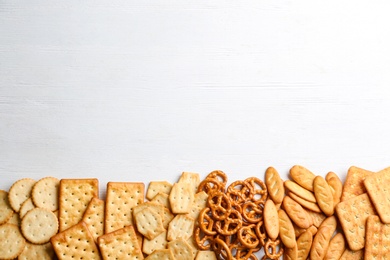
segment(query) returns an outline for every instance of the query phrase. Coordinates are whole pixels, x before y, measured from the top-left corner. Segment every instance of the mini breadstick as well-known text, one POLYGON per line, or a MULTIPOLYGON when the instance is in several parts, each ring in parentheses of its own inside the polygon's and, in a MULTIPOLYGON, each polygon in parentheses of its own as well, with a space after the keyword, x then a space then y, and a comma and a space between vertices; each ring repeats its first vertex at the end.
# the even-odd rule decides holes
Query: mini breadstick
POLYGON ((312 247, 313 237, 311 232, 307 231, 303 233, 302 233, 297 240, 297 248, 298 252, 297 255, 297 260, 306 260, 308 257, 310 253, 311 245, 312 247))
POLYGON ((271 200, 267 200, 264 207, 264 221, 265 229, 269 237, 273 240, 275 240, 279 235, 279 227, 278 212, 273 201, 271 200))
POLYGON ((314 194, 316 198, 318 205, 322 211, 325 215, 330 216, 334 214, 333 198, 331 190, 328 184, 325 179, 321 176, 316 176, 313 183, 314 189, 314 194))
POLYGON ((330 232, 330 228, 326 226, 324 226, 319 228, 317 234, 315 235, 310 253, 310 259, 323 259, 328 249, 332 234, 330 232))
POLYGON ((278 204, 282 203, 284 195, 284 188, 283 181, 278 173, 275 168, 271 167, 268 167, 265 173, 265 182, 270 198, 275 202, 273 203, 278 204))
POLYGON ((306 189, 310 191, 314 191, 313 183, 315 176, 313 173, 304 167, 303 166, 295 165, 290 170, 290 174, 293 180, 301 186, 306 189))
POLYGON ((31 197, 31 192, 33 187, 36 182, 35 180, 29 178, 25 178, 17 181, 12 185, 9 191, 8 196, 9 201, 10 205, 13 209, 15 212, 19 212, 20 208, 24 201, 31 197))
POLYGON ((296 245, 296 241, 294 229, 293 225, 290 219, 284 210, 280 209, 278 212, 279 221, 280 237, 284 245, 288 248, 294 248, 296 245))
POLYGON ((343 185, 338 175, 333 172, 329 172, 326 176, 325 180, 326 180, 328 184, 331 189, 333 198, 333 203, 334 207, 341 201, 341 197, 342 193, 343 185))
POLYGON ((307 228, 311 226, 310 222, 313 221, 309 219, 309 215, 307 213, 302 207, 301 205, 300 205, 288 196, 285 196, 284 200, 283 201, 283 205, 284 209, 290 218, 298 227, 303 228, 307 228))
POLYGON ((313 193, 310 191, 302 187, 296 183, 292 181, 288 180, 287 179, 284 183, 285 188, 289 190, 290 192, 294 193, 300 197, 308 201, 315 203, 317 202, 315 197, 313 193))
POLYGON ((313 225, 318 228, 327 217, 322 213, 318 213, 310 210, 306 210, 306 211, 311 217, 313 221, 313 225))
POLYGON ((284 258, 282 259, 289 260, 296 260, 298 257, 298 248, 296 243, 295 246, 292 248, 290 248, 286 247, 284 253, 284 258))
POLYGON ((327 260, 339 260, 345 250, 346 246, 345 245, 345 241, 344 237, 342 233, 337 233, 331 240, 326 254, 324 259, 327 260))
POLYGON ((300 197, 294 193, 292 192, 288 192, 288 196, 290 197, 297 202, 303 207, 306 209, 310 210, 315 212, 322 213, 322 212, 317 203, 311 202, 304 199, 300 197))

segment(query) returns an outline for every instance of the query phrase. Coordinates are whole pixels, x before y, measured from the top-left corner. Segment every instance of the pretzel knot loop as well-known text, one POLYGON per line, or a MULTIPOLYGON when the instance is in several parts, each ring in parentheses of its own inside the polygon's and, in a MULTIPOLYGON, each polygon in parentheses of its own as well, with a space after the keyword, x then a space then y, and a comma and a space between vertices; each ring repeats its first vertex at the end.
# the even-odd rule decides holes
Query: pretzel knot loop
POLYGON ((209 206, 211 210, 212 216, 217 220, 223 220, 227 218, 231 212, 232 208, 231 202, 230 201, 226 194, 223 193, 223 192, 215 191, 211 193, 210 193, 207 201, 209 206))

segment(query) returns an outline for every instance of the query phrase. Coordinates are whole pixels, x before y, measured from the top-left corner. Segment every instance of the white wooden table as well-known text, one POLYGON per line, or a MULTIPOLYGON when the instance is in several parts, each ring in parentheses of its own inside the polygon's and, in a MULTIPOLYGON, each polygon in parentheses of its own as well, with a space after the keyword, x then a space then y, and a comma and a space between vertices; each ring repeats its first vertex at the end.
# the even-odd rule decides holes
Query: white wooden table
POLYGON ((263 177, 266 167, 273 165, 286 179, 290 166, 302 164, 320 176, 334 170, 344 180, 347 169, 353 165, 376 171, 390 165, 390 21, 388 1, 318 1, 266 1, 260 0, 242 1, 132 0, 104 1, 0 0, 0 189, 7 190, 15 180, 26 177, 37 179, 48 175, 63 178, 99 178, 103 198, 107 181, 142 181, 161 180, 176 181, 182 171, 196 171, 203 177, 215 168, 227 172, 230 181, 253 176, 263 177))

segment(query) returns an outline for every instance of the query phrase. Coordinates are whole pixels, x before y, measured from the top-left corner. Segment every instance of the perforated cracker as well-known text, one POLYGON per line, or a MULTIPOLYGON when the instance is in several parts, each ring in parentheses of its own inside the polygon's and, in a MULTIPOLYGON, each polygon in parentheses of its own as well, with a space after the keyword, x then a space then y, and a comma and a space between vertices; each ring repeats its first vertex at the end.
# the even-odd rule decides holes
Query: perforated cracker
POLYGON ((6 191, 2 190, 0 190, 0 225, 5 223, 11 218, 14 213, 14 212, 8 200, 8 194, 6 191))
POLYGON ((143 241, 142 250, 143 253, 148 254, 148 255, 152 253, 156 250, 161 249, 165 249, 167 246, 168 242, 166 238, 167 234, 167 232, 165 229, 164 231, 153 239, 151 240, 146 239, 146 237, 143 241))
POLYGON ((36 208, 35 207, 35 205, 33 203, 31 198, 28 199, 24 202, 23 203, 20 208, 19 213, 20 218, 22 219, 26 213, 32 209, 36 208))
POLYGON ((153 239, 160 234, 165 230, 163 226, 162 219, 162 218, 157 212, 152 209, 148 207, 147 207, 136 213, 134 216, 138 232, 145 236, 149 240, 153 239))
POLYGON ((390 222, 390 167, 377 173, 367 176, 364 181, 364 185, 371 200, 382 222, 389 224, 390 222))
POLYGON ((19 255, 18 260, 32 260, 36 259, 43 260, 50 260, 54 259, 55 255, 53 247, 51 243, 50 242, 40 245, 38 245, 26 242, 25 248, 24 248, 23 252, 19 255))
POLYGON ((336 212, 343 230, 350 249, 355 251, 363 248, 365 244, 366 220, 371 215, 375 215, 375 210, 371 203, 367 193, 358 196, 350 199, 346 201, 340 202, 336 207, 336 212))
POLYGON ((0 225, 0 257, 3 259, 13 259, 19 256, 22 252, 25 246, 25 240, 20 231, 18 227, 18 226, 11 224, 5 223, 7 224, 0 225))
POLYGON ((386 224, 381 222, 380 218, 377 215, 367 217, 366 230, 366 242, 364 252, 364 258, 368 260, 373 259, 390 259, 390 224, 386 224))
POLYGON ((135 231, 133 226, 127 226, 107 234, 103 235, 98 238, 98 244, 103 260, 129 259, 144 259, 143 255, 139 246, 135 231))
POLYGON ((157 193, 159 194, 155 195, 151 201, 152 202, 160 204, 167 208, 170 208, 169 195, 164 193, 157 193))
POLYGON ((164 207, 163 215, 162 222, 163 220, 163 225, 164 229, 168 229, 169 224, 174 217, 175 215, 171 213, 171 211, 167 208, 164 207))
POLYGON ((177 214, 174 218, 169 224, 167 238, 168 241, 171 241, 181 237, 186 240, 190 238, 191 237, 193 233, 195 220, 192 218, 186 215, 182 214, 177 214))
MULTIPOLYGON (((154 211, 162 218, 164 217, 164 206, 158 203, 148 201, 140 204, 132 209, 133 217, 139 212, 146 208, 152 209, 154 211)), ((136 220, 135 221, 136 223, 136 220)))
POLYGON ((130 225, 134 225, 132 213, 132 208, 140 204, 144 201, 144 184, 136 182, 109 182, 107 185, 106 206, 105 209, 105 232, 108 233, 124 227, 130 225))
POLYGON ((206 250, 204 251, 198 251, 197 255, 196 256, 195 260, 217 260, 217 259, 216 255, 214 251, 206 250))
POLYGON ((145 260, 163 260, 161 259, 168 260, 175 260, 175 259, 172 253, 169 249, 158 249, 160 250, 156 250, 151 254, 147 257, 146 256, 145 260))
POLYGON ((172 213, 179 214, 179 213, 184 214, 189 213, 191 209, 194 198, 194 193, 188 184, 184 182, 180 183, 175 183, 172 188, 169 196, 170 206, 172 213))
POLYGON ((91 260, 98 260, 102 259, 98 248, 95 242, 86 225, 82 220, 79 223, 62 232, 59 233, 51 238, 51 242, 58 258, 60 260, 86 259, 91 260))
POLYGON ((197 219, 201 210, 205 208, 207 205, 208 194, 206 192, 202 191, 197 193, 194 195, 194 200, 192 206, 188 215, 195 219, 197 219))
POLYGON ((98 197, 98 189, 99 187, 97 179, 63 179, 60 181, 59 202, 59 228, 60 232, 65 230, 70 227, 78 223, 82 218, 84 213, 88 206, 88 205, 92 198, 98 197))
POLYGON ((179 238, 177 239, 168 243, 168 248, 176 258, 180 258, 182 260, 193 260, 193 254, 191 246, 182 238, 179 238))
POLYGON ((149 200, 151 200, 159 193, 167 194, 167 196, 170 192, 172 187, 172 184, 166 181, 151 181, 149 184, 146 194, 146 198, 149 200))
POLYGON ((58 209, 59 189, 60 182, 57 178, 51 177, 46 177, 37 181, 33 187, 31 195, 32 199, 34 203, 37 207, 49 209, 49 210, 54 211, 58 209))
POLYGON ((8 196, 9 202, 11 206, 15 212, 19 212, 20 208, 24 201, 31 197, 31 194, 32 188, 36 182, 35 180, 29 178, 25 178, 17 181, 12 185, 9 191, 8 196))
POLYGON ((364 260, 364 251, 363 249, 354 251, 355 250, 351 250, 348 248, 347 247, 339 260, 364 260))
POLYGON ((187 184, 187 188, 188 186, 193 194, 194 194, 197 192, 199 184, 200 184, 200 177, 198 173, 188 172, 183 172, 180 177, 178 183, 183 183, 187 184))
POLYGON ((369 171, 355 166, 351 166, 348 170, 341 197, 341 201, 345 201, 351 198, 355 197, 364 193, 366 193, 366 190, 364 186, 364 179, 368 176, 374 173, 374 172, 369 171))
POLYGON ((24 237, 30 242, 36 244, 43 244, 49 242, 51 237, 57 233, 58 229, 58 220, 54 213, 46 209, 40 208, 34 208, 26 213, 21 222, 21 230, 24 237))
POLYGON ((95 242, 97 242, 97 238, 102 235, 104 234, 104 210, 105 204, 104 200, 99 199, 95 197, 90 201, 90 202, 84 214, 82 219, 86 224, 93 237, 95 242))

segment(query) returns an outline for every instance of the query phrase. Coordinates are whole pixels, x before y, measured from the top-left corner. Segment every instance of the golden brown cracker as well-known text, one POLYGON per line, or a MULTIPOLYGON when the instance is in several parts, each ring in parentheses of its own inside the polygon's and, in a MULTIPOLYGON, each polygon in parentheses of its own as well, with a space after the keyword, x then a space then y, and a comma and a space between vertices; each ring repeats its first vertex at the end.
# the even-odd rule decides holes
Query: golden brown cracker
POLYGON ((188 186, 193 194, 194 194, 198 191, 198 187, 200 183, 200 177, 198 173, 188 172, 183 172, 180 177, 178 181, 178 183, 183 183, 187 184, 187 188, 188 186))
POLYGON ((390 224, 382 223, 378 215, 374 215, 367 218, 366 227, 366 240, 364 252, 364 259, 388 259, 390 256, 390 224))
POLYGON ((366 190, 364 186, 364 179, 368 176, 374 173, 374 172, 369 171, 355 166, 351 166, 348 170, 341 197, 341 201, 345 201, 351 198, 355 197, 364 193, 366 193, 366 190))
POLYGON ((98 197, 99 184, 97 179, 63 179, 60 181, 59 202, 59 228, 60 232, 65 230, 70 227, 76 224, 81 220, 86 209, 89 203, 93 197, 98 197))
POLYGON ((175 260, 175 258, 172 253, 171 250, 167 249, 159 249, 157 250, 156 250, 151 254, 144 259, 147 260, 163 260, 161 259, 168 260, 175 260))
POLYGON ((366 228, 365 226, 367 218, 371 215, 375 215, 375 210, 371 203, 367 193, 365 193, 350 199, 346 201, 340 202, 336 207, 336 212, 350 249, 353 250, 359 250, 363 248, 365 244, 365 236, 366 228))
POLYGON ((168 248, 176 258, 180 258, 182 260, 193 260, 194 257, 193 254, 191 246, 182 238, 178 238, 178 239, 171 241, 168 244, 168 248))
POLYGON ((345 250, 346 246, 344 237, 342 233, 337 233, 331 240, 329 243, 329 246, 326 254, 324 259, 327 260, 337 260, 341 257, 345 250))
POLYGON ((331 240, 332 235, 330 231, 330 227, 324 226, 319 228, 313 240, 312 247, 310 253, 310 259, 323 259, 325 256, 328 249, 330 240, 331 240))
POLYGON ((317 203, 311 202, 304 199, 300 197, 294 193, 292 192, 288 192, 288 196, 290 197, 298 203, 303 207, 308 210, 314 211, 315 212, 322 213, 322 212, 317 203))
POLYGON ((30 178, 25 178, 17 181, 12 185, 8 193, 8 196, 9 202, 11 206, 15 212, 19 212, 20 208, 24 201, 31 197, 31 192, 33 187, 36 182, 36 181, 30 178))
POLYGON ((172 213, 179 214, 185 214, 190 212, 193 202, 194 198, 194 194, 190 187, 187 183, 183 182, 181 183, 175 183, 172 188, 169 196, 170 206, 172 213))
POLYGON ((196 256, 195 260, 217 260, 217 259, 216 255, 214 251, 206 250, 204 251, 198 251, 197 255, 196 256))
POLYGON ((315 176, 313 173, 306 168, 302 166, 298 165, 294 165, 290 170, 290 175, 293 180, 298 184, 304 188, 310 191, 314 191, 313 187, 313 183, 315 176))
POLYGON ((105 226, 104 224, 105 233, 109 233, 111 232, 129 225, 134 225, 132 213, 132 209, 137 206, 144 202, 144 183, 132 182, 107 182, 107 190, 105 212, 105 226))
POLYGON ((104 234, 98 238, 98 244, 101 254, 102 258, 105 260, 128 259, 144 259, 143 255, 140 248, 135 231, 133 226, 130 225, 109 233, 104 234))
POLYGON ((291 192, 308 201, 315 203, 317 202, 315 197, 313 193, 310 191, 302 187, 296 183, 290 180, 286 180, 284 183, 285 188, 291 192))
POLYGON ((52 244, 48 242, 44 244, 38 245, 27 242, 23 251, 20 255, 19 254, 18 260, 33 260, 37 259, 42 260, 50 260, 55 259, 55 253, 52 244))
POLYGON ((282 209, 278 211, 280 235, 280 239, 281 239, 283 244, 288 248, 294 248, 296 245, 296 240, 294 228, 292 223, 286 212, 282 209))
POLYGON ((84 221, 93 237, 95 242, 97 242, 97 238, 102 235, 104 234, 104 212, 105 204, 104 200, 102 200, 96 197, 92 198, 83 216, 82 221, 84 221))
POLYGON ((169 195, 170 192, 172 187, 172 184, 166 181, 151 181, 146 192, 146 197, 148 200, 152 200, 156 195, 160 193, 164 194, 169 195))
POLYGON ((145 236, 147 239, 151 240, 153 239, 160 234, 165 230, 163 226, 162 217, 156 211, 151 208, 147 207, 136 213, 134 216, 138 232, 145 236))
POLYGON ((363 249, 355 251, 348 248, 347 247, 339 260, 364 260, 364 251, 363 249))
POLYGON ((280 176, 276 169, 272 167, 268 167, 265 173, 265 183, 270 197, 274 202, 276 204, 282 203, 285 191, 283 181, 280 176))
POLYGON ((288 196, 285 196, 283 202, 283 207, 286 212, 294 224, 295 223, 298 227, 302 228, 306 228, 310 227, 311 224, 310 224, 312 220, 309 219, 310 216, 307 213, 302 207, 301 205, 300 205, 288 196))
POLYGON ((21 254, 24 249, 26 241, 25 240, 18 227, 18 226, 11 224, 5 223, 7 224, 0 225, 0 257, 3 259, 12 259, 16 258, 21 254))
POLYGON ((146 238, 143 241, 142 248, 142 252, 148 255, 153 253, 153 251, 160 249, 164 249, 167 247, 168 243, 166 236, 167 236, 167 232, 165 229, 163 232, 154 238, 155 239, 150 240, 146 238))
POLYGON ((177 214, 174 218, 169 224, 168 228, 167 239, 169 241, 171 241, 181 237, 186 240, 187 239, 192 236, 194 229, 195 220, 192 218, 186 215, 182 214, 177 214))
POLYGON ((35 206, 31 198, 28 199, 24 202, 23 203, 20 208, 19 213, 20 218, 22 219, 26 213, 32 209, 36 208, 35 207, 35 206))
POLYGON ((8 192, 4 191, 5 190, 0 190, 0 225, 4 224, 5 223, 11 218, 14 213, 14 212, 9 202, 8 197, 8 192))
POLYGON ((159 193, 157 194, 149 201, 160 204, 165 207, 168 208, 170 208, 169 195, 164 193, 159 193))

